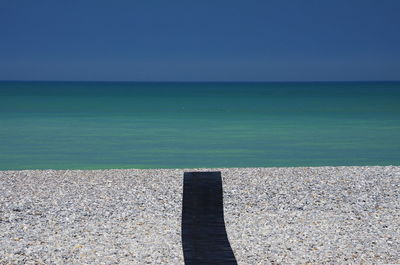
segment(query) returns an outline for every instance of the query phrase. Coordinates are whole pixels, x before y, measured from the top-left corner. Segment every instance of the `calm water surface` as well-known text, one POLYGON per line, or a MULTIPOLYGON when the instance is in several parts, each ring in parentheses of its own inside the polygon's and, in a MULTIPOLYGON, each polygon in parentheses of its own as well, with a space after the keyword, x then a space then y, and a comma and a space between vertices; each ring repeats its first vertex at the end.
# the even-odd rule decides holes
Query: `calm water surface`
POLYGON ((400 165, 400 82, 304 83, 149 83, 77 82, 0 82, 0 169, 47 169, 149 168, 237 167, 372 165, 400 165))

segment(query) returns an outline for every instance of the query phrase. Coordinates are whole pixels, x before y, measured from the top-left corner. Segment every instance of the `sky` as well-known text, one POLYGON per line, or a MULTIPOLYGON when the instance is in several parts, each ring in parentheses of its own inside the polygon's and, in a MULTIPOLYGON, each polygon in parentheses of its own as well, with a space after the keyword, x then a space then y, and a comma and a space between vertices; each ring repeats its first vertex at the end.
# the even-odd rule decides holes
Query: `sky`
POLYGON ((211 1, 139 0, 0 0, 0 80, 52 80, 75 81, 333 81, 400 80, 400 0, 215 0, 211 1))

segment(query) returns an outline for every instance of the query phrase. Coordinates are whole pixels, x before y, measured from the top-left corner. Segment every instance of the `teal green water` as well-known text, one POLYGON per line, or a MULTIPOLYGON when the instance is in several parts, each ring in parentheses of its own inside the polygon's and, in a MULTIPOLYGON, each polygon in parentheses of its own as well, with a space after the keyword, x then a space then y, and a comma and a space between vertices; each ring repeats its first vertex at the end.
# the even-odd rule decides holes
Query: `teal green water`
POLYGON ((373 165, 400 165, 400 82, 304 83, 176 83, 50 82, 0 82, 0 169, 48 169, 144 168, 243 167, 373 165))

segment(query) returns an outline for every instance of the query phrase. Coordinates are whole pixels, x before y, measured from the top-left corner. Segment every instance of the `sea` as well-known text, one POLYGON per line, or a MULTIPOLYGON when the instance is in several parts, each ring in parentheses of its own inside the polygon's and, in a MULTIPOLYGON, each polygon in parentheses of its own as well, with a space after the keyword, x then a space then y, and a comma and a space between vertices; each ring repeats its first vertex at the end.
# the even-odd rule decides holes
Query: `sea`
POLYGON ((400 82, 185 82, 17 82, 1 81, 0 86, 0 170, 45 169, 103 169, 126 168, 183 168, 333 166, 400 165, 400 82))

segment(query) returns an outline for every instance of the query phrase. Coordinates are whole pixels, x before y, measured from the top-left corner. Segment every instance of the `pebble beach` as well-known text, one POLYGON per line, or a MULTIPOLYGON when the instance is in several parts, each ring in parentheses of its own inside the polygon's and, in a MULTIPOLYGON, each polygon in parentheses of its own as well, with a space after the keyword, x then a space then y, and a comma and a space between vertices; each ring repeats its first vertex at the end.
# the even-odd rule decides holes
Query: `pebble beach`
POLYGON ((192 169, 160 169, 64 170, 40 170, 0 171, 0 264, 184 264, 181 242, 181 223, 183 171, 221 171, 223 179, 225 220, 227 233, 238 264, 400 264, 400 166, 367 166, 361 167, 234 168, 192 169))

